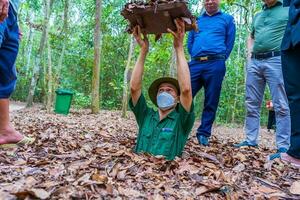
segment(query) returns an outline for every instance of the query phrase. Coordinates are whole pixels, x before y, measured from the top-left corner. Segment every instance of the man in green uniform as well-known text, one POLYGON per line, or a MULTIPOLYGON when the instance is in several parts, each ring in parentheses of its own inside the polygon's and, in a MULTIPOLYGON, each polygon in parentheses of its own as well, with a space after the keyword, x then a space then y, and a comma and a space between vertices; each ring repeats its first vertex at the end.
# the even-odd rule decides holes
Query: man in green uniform
POLYGON ((133 35, 140 47, 140 54, 133 71, 130 83, 131 97, 129 104, 136 118, 139 129, 135 151, 138 153, 147 152, 153 155, 162 155, 166 157, 166 159, 171 160, 177 156, 181 156, 183 150, 195 120, 193 107, 190 75, 188 65, 184 54, 183 43, 185 32, 184 22, 180 20, 176 20, 177 31, 175 32, 168 30, 174 36, 174 47, 176 52, 178 81, 175 79, 168 77, 161 78, 154 81, 150 87, 148 92, 151 100, 158 108, 158 112, 148 107, 144 96, 142 93, 142 81, 145 59, 147 55, 149 47, 149 43, 146 34, 142 38, 139 26, 135 27, 133 35))

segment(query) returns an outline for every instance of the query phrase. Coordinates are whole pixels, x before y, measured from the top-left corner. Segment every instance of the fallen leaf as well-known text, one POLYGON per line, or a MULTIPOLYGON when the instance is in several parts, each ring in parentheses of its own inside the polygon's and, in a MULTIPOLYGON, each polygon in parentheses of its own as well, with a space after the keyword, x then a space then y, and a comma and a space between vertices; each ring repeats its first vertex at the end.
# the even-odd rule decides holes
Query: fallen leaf
POLYGON ((88 182, 91 176, 90 174, 85 174, 78 179, 78 180, 73 183, 73 185, 78 185, 78 184, 82 185, 87 182, 88 182))
POLYGON ((106 185, 106 190, 109 195, 113 195, 113 185, 109 184, 106 185))
POLYGON ((43 200, 48 198, 50 197, 50 193, 46 191, 43 189, 32 189, 28 190, 29 192, 32 196, 43 200))
POLYGON ((41 199, 43 200, 48 198, 50 197, 50 193, 49 193, 43 189, 39 189, 31 188, 33 189, 23 190, 25 191, 20 191, 16 193, 12 193, 15 195, 19 198, 22 199, 24 199, 29 196, 36 198, 41 199))
POLYGON ((233 171, 237 172, 241 172, 245 170, 246 168, 244 164, 241 163, 239 164, 232 169, 233 171))
POLYGON ((154 200, 164 200, 164 197, 161 195, 160 194, 156 194, 154 197, 154 200))
POLYGON ((107 183, 108 179, 108 177, 104 175, 94 174, 92 176, 92 180, 95 181, 100 184, 104 184, 107 183))
POLYGON ((205 187, 206 186, 202 186, 198 188, 197 188, 195 192, 197 196, 201 195, 207 192, 208 190, 209 192, 209 188, 205 187))
POLYGON ((290 188, 290 192, 293 194, 298 195, 300 195, 300 181, 295 181, 290 188))
POLYGON ((118 188, 119 193, 125 196, 131 197, 135 197, 136 198, 144 196, 140 191, 130 188, 127 188, 125 189, 121 187, 118 188))
POLYGON ((245 155, 243 153, 239 152, 238 152, 235 157, 237 158, 242 162, 246 161, 247 159, 245 155))
POLYGON ((280 192, 278 190, 270 188, 271 187, 261 186, 257 189, 260 191, 267 194, 278 192, 280 192))

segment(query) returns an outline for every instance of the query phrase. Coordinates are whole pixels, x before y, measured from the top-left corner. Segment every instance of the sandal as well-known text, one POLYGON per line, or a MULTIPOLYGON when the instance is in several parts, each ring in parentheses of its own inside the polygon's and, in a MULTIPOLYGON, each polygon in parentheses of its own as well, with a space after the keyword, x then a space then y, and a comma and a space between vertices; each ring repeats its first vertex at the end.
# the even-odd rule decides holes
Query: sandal
POLYGON ((33 144, 35 140, 34 138, 24 136, 24 138, 18 142, 17 143, 13 143, 5 144, 0 145, 0 149, 15 148, 27 145, 33 144))

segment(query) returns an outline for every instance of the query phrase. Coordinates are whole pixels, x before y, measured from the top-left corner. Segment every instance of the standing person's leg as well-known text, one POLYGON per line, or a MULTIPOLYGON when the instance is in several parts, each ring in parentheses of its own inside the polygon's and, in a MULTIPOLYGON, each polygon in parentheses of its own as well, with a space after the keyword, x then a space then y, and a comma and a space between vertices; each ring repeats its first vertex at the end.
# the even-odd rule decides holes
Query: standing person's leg
POLYGON ((9 97, 13 91, 15 87, 16 81, 16 74, 15 63, 18 52, 19 44, 19 34, 16 16, 13 10, 10 5, 9 10, 9 16, 4 22, 0 24, 0 145, 5 144, 17 143, 20 142, 19 144, 30 143, 32 140, 23 136, 13 128, 9 121, 9 97))
POLYGON ((203 81, 201 77, 203 69, 203 65, 194 61, 193 61, 189 63, 190 75, 191 79, 192 93, 193 98, 194 98, 202 87, 203 85, 203 81))
POLYGON ((218 107, 219 101, 222 85, 223 79, 225 75, 226 70, 225 61, 223 60, 217 60, 215 61, 210 61, 206 63, 205 71, 203 74, 204 81, 205 95, 204 108, 202 113, 201 124, 199 128, 197 130, 197 137, 199 141, 199 143, 205 146, 209 145, 208 144, 208 139, 211 135, 212 126, 216 116, 216 112, 218 107))
POLYGON ((203 68, 203 67, 201 63, 197 63, 193 61, 189 63, 190 75, 191 79, 192 93, 193 98, 194 98, 202 87, 203 83, 202 84, 201 76, 203 68))
POLYGON ((285 91, 283 77, 282 72, 281 57, 274 57, 269 59, 264 62, 264 66, 265 72, 264 72, 270 91, 272 97, 272 101, 274 108, 276 119, 276 136, 277 152, 286 152, 290 145, 290 133, 291 127, 290 118, 290 114, 287 97, 285 91))
POLYGON ((276 129, 275 123, 276 125, 275 111, 271 110, 269 110, 268 115, 268 121, 267 128, 269 132, 271 129, 277 130, 276 129))
POLYGON ((289 103, 291 118, 291 145, 287 153, 290 156, 295 159, 294 162, 298 161, 298 164, 300 164, 300 80, 299 82, 300 70, 299 64, 300 62, 300 45, 298 45, 292 49, 283 52, 282 59, 282 68, 286 91, 289 103))
POLYGON ((9 121, 9 100, 7 99, 0 99, 0 144, 16 143, 22 140, 23 138, 23 136, 13 128, 9 121))
POLYGON ((266 83, 261 66, 261 64, 264 62, 253 59, 248 63, 247 67, 246 90, 245 98, 246 98, 245 104, 246 106, 245 132, 246 136, 246 140, 240 143, 235 145, 235 147, 250 146, 257 146, 257 141, 259 133, 260 127, 260 111, 264 93, 266 83))

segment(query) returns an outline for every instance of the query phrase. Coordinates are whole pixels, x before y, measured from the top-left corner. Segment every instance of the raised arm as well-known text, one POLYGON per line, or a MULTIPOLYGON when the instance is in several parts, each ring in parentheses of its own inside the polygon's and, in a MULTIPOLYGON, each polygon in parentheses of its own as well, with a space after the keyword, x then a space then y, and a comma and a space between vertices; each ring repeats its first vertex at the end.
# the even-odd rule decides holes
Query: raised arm
POLYGON ((136 40, 140 47, 140 53, 132 73, 130 84, 130 89, 133 105, 136 105, 141 95, 142 87, 142 80, 143 76, 145 59, 147 55, 149 48, 149 44, 148 39, 146 35, 142 35, 144 36, 142 39, 142 36, 141 31, 139 26, 135 26, 133 34, 136 40))
POLYGON ((183 42, 185 34, 185 25, 183 21, 179 19, 176 19, 175 21, 176 25, 178 31, 174 32, 169 29, 168 31, 173 35, 174 39, 174 46, 177 58, 177 68, 178 80, 180 88, 181 93, 180 94, 180 100, 181 104, 187 112, 189 112, 191 108, 192 102, 192 93, 190 75, 188 64, 184 53, 183 42))

